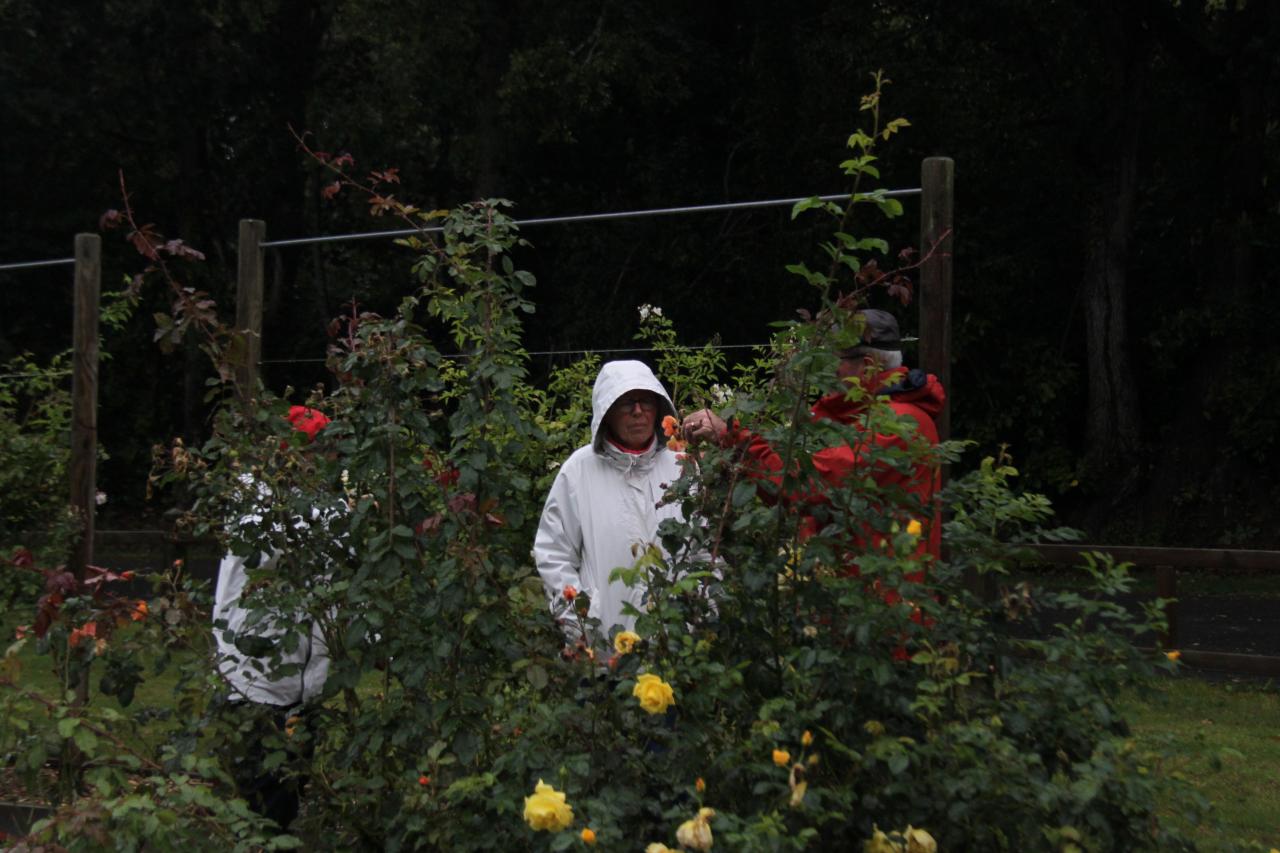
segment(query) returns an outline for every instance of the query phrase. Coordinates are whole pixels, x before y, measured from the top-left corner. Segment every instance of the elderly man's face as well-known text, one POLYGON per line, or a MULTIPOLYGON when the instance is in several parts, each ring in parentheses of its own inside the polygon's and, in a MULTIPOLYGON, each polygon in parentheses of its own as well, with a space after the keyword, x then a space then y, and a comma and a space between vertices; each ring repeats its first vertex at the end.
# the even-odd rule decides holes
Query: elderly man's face
POLYGON ((859 381, 877 372, 878 365, 874 358, 864 355, 856 355, 849 357, 841 356, 836 372, 837 378, 846 383, 859 381))
POLYGON ((654 435, 656 419, 659 403, 657 395, 650 391, 635 390, 624 394, 610 407, 605 416, 605 423, 610 434, 616 442, 630 449, 643 449, 647 447, 654 435))

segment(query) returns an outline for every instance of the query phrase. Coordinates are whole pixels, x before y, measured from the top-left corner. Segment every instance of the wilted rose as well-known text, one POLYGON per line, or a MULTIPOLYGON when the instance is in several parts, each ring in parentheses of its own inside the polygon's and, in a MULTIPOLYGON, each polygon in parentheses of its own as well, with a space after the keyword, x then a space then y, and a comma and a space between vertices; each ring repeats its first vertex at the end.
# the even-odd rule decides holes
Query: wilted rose
POLYGON ((683 823, 677 830, 677 840, 683 847, 699 851, 709 851, 713 844, 713 835, 708 821, 716 815, 714 809, 702 807, 694 818, 683 823))
POLYGON ((873 836, 863 844, 863 853, 904 853, 903 846, 895 842, 891 839, 884 832, 873 825, 873 836))
POLYGON ((937 853, 937 844, 934 838, 926 830, 912 827, 909 824, 903 834, 907 843, 907 853, 937 853))
POLYGON ((618 633, 614 639, 614 647, 616 652, 620 655, 630 654, 641 639, 639 635, 634 632, 625 630, 618 633))

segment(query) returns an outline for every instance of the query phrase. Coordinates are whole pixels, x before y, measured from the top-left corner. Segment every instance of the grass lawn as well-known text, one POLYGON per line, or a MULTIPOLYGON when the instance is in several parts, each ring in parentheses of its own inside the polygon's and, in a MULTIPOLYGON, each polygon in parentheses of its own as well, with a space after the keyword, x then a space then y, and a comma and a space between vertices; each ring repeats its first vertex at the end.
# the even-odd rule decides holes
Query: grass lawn
POLYGON ((1217 828, 1197 827, 1194 835, 1206 850, 1228 850, 1253 843, 1265 850, 1280 847, 1280 688, 1273 684, 1247 684, 1236 682, 1208 682, 1189 675, 1156 682, 1150 696, 1131 696, 1124 702, 1134 731, 1143 746, 1173 753, 1172 770, 1184 774, 1214 805, 1219 824, 1217 828))

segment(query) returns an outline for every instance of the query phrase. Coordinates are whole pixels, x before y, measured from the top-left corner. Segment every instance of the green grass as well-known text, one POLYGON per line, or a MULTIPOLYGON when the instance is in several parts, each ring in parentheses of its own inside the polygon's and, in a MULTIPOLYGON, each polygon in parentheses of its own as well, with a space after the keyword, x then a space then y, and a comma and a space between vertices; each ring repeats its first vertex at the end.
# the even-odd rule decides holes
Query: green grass
MULTIPOLYGON (((139 685, 129 708, 122 708, 115 696, 104 696, 96 690, 104 669, 101 665, 93 666, 90 676, 90 698, 93 703, 128 712, 143 707, 167 708, 172 706, 174 686, 177 682, 177 671, 173 663, 160 676, 154 673, 155 654, 147 654, 142 661, 144 681, 139 685)), ((30 637, 18 655, 21 666, 20 686, 52 698, 60 694, 63 687, 52 667, 51 658, 38 654, 35 637, 30 637)), ((0 621, 0 648, 7 648, 14 634, 14 628, 20 621, 10 617, 0 621)), ((116 633, 116 638, 123 639, 134 626, 128 626, 116 633)))
POLYGON ((1280 846, 1280 691, 1273 685, 1208 682, 1186 676, 1157 682, 1149 695, 1128 697, 1124 703, 1133 729, 1142 747, 1172 755, 1167 770, 1183 774, 1213 804, 1218 826, 1195 827, 1192 834, 1207 851, 1228 850, 1253 843, 1265 851, 1280 846))

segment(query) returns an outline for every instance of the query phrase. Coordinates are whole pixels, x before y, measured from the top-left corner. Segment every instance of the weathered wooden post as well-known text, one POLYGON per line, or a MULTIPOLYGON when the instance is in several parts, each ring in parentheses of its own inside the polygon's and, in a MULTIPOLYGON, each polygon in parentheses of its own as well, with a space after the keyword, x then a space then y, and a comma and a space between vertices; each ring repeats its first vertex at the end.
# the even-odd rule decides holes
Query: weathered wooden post
POLYGON ((1167 629, 1159 636, 1159 641, 1164 649, 1178 649, 1178 639, 1177 570, 1175 566, 1158 565, 1155 569, 1156 575, 1156 594, 1157 598, 1170 600, 1165 605, 1163 610, 1167 623, 1167 629))
POLYGON ((77 541, 71 557, 71 568, 78 578, 84 578, 86 565, 92 561, 96 502, 97 400, 99 354, 99 305, 101 281, 100 236, 83 233, 75 236, 72 391, 71 452, 69 466, 71 506, 82 522, 82 535, 77 541))
MULTIPOLYGON (((922 201, 921 218, 921 267, 918 293, 919 327, 919 367, 936 375, 943 385, 949 400, 953 399, 950 365, 951 355, 952 276, 954 163, 948 157, 930 157, 923 160, 921 174, 922 201)), ((937 418, 940 439, 950 438, 950 403, 937 418)))
POLYGON ((263 315, 263 290, 264 268, 262 243, 265 239, 265 221, 244 219, 239 222, 236 331, 241 340, 237 353, 236 377, 237 393, 241 403, 246 404, 255 396, 261 352, 261 338, 263 315))
MULTIPOLYGON (((70 569, 79 581, 85 580, 88 565, 92 562, 95 531, 96 495, 97 416, 101 271, 101 239, 97 234, 80 233, 74 239, 74 277, 71 442, 69 466, 70 505, 81 525, 79 537, 75 541, 70 558, 70 569)), ((76 686, 77 701, 83 705, 88 695, 88 673, 86 668, 76 686)))

